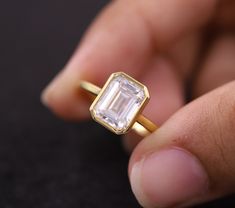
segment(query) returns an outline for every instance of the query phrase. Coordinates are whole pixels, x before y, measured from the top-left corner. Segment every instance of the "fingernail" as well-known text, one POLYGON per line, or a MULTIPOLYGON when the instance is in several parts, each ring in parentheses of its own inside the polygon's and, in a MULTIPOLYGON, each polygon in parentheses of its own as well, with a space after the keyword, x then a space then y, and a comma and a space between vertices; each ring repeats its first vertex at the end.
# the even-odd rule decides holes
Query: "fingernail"
POLYGON ((186 203, 190 200, 195 198, 206 192, 208 188, 208 177, 206 172, 198 159, 190 153, 185 150, 178 148, 169 149, 161 150, 158 152, 153 153, 145 157, 141 160, 133 165, 131 171, 130 178, 132 189, 136 197, 140 204, 144 207, 169 207, 186 203))
POLYGON ((60 76, 60 74, 58 75, 47 85, 45 89, 44 88, 41 94, 41 100, 42 104, 44 104, 47 108, 49 104, 51 99, 50 100, 52 93, 53 95, 54 88, 56 87, 57 79, 58 81, 58 76, 60 76))
POLYGON ((44 89, 41 94, 41 95, 40 99, 42 104, 47 107, 48 107, 49 100, 48 102, 49 99, 48 98, 48 93, 47 89, 44 89))

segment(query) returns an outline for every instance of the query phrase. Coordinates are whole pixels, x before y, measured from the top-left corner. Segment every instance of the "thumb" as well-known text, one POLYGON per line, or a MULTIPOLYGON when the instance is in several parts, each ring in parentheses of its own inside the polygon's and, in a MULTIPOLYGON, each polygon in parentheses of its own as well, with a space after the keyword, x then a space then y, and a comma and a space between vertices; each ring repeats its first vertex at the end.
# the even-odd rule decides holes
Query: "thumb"
POLYGON ((145 207, 183 207, 204 202, 231 193, 235 190, 235 90, 235 81, 234 81, 207 94, 191 103, 178 112, 172 117, 157 131, 141 142, 137 147, 133 153, 129 165, 129 173, 132 189, 139 202, 145 207))

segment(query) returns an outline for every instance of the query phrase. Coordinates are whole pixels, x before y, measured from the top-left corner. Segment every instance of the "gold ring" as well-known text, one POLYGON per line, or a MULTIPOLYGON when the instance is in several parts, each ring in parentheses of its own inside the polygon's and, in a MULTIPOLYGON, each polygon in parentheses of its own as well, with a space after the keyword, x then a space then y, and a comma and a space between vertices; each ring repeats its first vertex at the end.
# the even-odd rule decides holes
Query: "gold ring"
POLYGON ((149 101, 150 97, 147 87, 123 72, 117 72, 112 74, 107 81, 102 89, 95 85, 89 82, 85 81, 80 81, 80 87, 90 93, 96 97, 92 104, 90 108, 91 115, 94 120, 113 132, 118 135, 127 133, 131 128, 141 136, 146 136, 151 133, 157 129, 156 125, 141 114, 144 108, 149 101))

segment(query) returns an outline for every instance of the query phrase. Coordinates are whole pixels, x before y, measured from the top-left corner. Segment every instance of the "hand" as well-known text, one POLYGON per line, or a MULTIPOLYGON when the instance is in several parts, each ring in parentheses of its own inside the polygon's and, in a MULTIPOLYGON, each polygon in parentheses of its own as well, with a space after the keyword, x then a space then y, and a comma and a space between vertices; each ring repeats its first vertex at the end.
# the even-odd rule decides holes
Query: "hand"
MULTIPOLYGON (((57 114, 65 118, 80 120, 89 117, 88 104, 77 91, 77 85, 80 79, 88 80, 101 86, 112 72, 122 70, 144 83, 150 89, 151 101, 147 106, 144 114, 158 124, 163 124, 160 129, 139 143, 132 154, 129 166, 129 175, 132 188, 137 200, 145 207, 163 207, 188 206, 217 198, 235 191, 235 81, 231 81, 235 78, 235 35, 226 33, 235 28, 235 2, 231 0, 224 1, 210 0, 118 0, 110 3, 100 14, 87 32, 78 49, 66 67, 52 82, 43 93, 42 98, 43 102, 57 114), (183 108, 185 101, 185 81, 192 79, 190 95, 195 99, 183 108)), ((138 138, 124 138, 125 146, 129 149, 134 148, 138 138)))

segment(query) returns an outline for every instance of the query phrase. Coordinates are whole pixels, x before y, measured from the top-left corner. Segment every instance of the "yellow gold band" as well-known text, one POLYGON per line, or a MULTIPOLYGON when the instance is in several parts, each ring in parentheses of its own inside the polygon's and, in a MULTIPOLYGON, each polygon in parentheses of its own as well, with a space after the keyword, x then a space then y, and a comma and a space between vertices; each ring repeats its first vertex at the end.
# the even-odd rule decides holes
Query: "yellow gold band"
MULTIPOLYGON (((133 130, 137 133, 142 136, 146 136, 151 133, 155 131, 158 127, 151 121, 146 118, 145 116, 141 115, 139 115, 136 120, 136 121, 132 127, 133 130)), ((81 81, 80 83, 80 87, 91 94, 95 96, 97 96, 100 92, 101 90, 102 89, 97 86, 89 82, 85 81, 81 81)))

